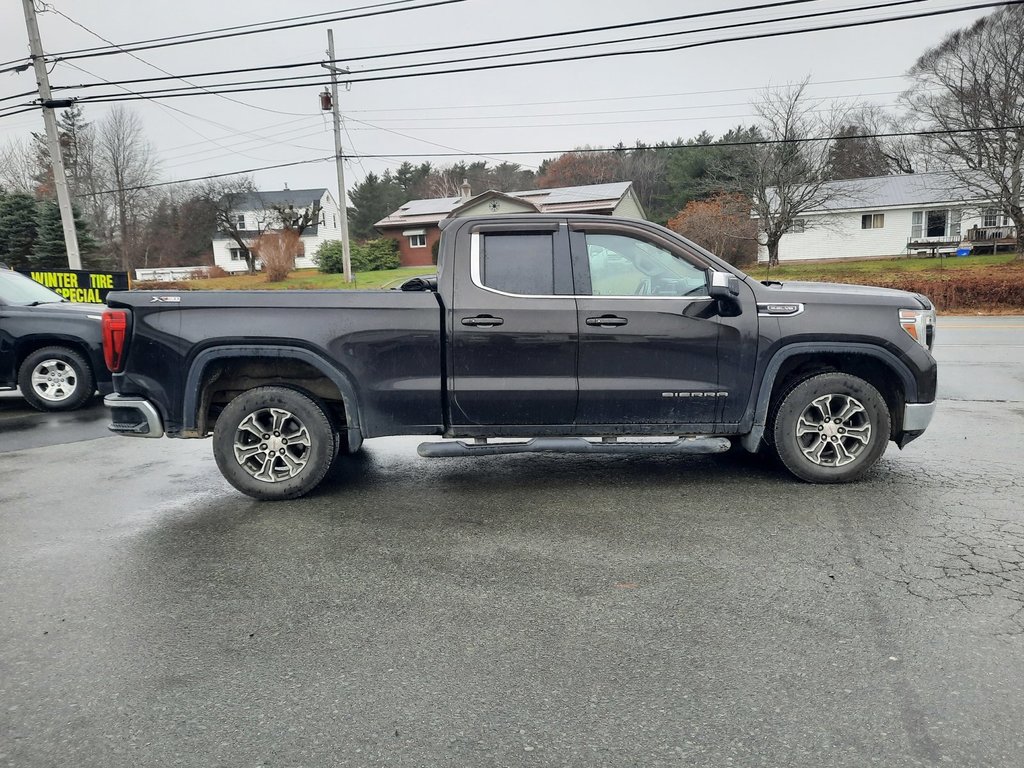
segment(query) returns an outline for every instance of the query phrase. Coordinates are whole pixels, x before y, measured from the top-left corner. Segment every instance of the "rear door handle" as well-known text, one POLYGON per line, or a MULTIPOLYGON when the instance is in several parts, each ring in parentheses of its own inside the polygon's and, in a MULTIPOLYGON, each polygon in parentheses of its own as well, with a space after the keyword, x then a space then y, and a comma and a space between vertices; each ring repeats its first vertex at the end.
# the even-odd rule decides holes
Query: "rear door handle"
POLYGON ((608 327, 624 326, 629 322, 626 318, 610 315, 602 315, 604 316, 587 318, 585 321, 587 325, 591 326, 608 327))
POLYGON ((503 325, 503 318, 486 315, 462 318, 461 323, 464 325, 478 327, 491 327, 503 325))

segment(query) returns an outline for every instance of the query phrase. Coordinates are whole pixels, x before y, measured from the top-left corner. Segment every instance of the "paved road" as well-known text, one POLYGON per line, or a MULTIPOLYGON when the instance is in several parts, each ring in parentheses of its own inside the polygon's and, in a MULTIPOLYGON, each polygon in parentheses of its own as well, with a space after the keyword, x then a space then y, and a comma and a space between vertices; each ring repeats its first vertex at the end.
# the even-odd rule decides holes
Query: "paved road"
POLYGON ((931 431, 901 453, 893 448, 866 482, 839 488, 804 485, 743 459, 514 456, 464 460, 418 460, 412 439, 379 439, 337 470, 320 493, 296 502, 263 505, 234 493, 218 475, 206 442, 103 439, 0 453, 0 765, 21 766, 723 766, 1020 766, 1024 747, 1024 520, 1020 469, 1024 444, 1024 318, 947 318, 940 324, 941 408, 931 431))

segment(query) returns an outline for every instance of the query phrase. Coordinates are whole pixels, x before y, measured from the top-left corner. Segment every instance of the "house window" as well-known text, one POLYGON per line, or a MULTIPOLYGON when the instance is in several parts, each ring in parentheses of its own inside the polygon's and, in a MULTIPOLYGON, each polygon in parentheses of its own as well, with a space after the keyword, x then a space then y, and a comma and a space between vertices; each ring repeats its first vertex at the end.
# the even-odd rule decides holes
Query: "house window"
POLYGON ((861 224, 861 229, 879 229, 884 227, 884 214, 880 213, 874 214, 866 214, 862 215, 861 224))
POLYGON ((236 247, 229 249, 230 253, 230 261, 246 261, 249 253, 248 249, 244 249, 236 247))
POLYGON ((804 233, 806 230, 806 219, 793 219, 792 225, 790 229, 790 233, 804 233))
POLYGON ((409 243, 410 247, 415 248, 421 248, 426 246, 426 238, 425 234, 418 234, 414 235, 409 235, 409 243))
POLYGON ((926 213, 926 236, 930 238, 941 238, 946 236, 948 220, 948 211, 944 210, 933 210, 926 213))
POLYGON ((936 209, 925 211, 914 211, 912 217, 911 239, 917 239, 923 237, 931 239, 958 239, 961 235, 961 225, 962 211, 958 209, 936 209))
POLYGON ((332 214, 333 228, 337 228, 337 216, 334 214, 332 214))
POLYGON ((235 214, 231 214, 231 223, 236 229, 241 230, 245 229, 245 213, 237 213, 235 214))
POLYGON ((1008 217, 1004 215, 1000 215, 999 209, 995 208, 989 208, 984 210, 983 215, 983 227, 989 227, 1006 226, 1008 223, 1008 217))

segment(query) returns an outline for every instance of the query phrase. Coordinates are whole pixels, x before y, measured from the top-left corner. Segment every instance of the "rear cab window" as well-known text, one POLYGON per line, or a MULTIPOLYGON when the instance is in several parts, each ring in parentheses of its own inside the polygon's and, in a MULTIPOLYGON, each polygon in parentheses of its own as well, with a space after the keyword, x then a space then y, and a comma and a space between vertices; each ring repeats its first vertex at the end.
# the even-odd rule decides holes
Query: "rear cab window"
POLYGON ((474 265, 474 281, 482 288, 499 293, 527 297, 540 297, 573 294, 573 283, 566 236, 563 229, 556 231, 537 232, 525 231, 506 232, 494 231, 480 233, 478 260, 474 265))

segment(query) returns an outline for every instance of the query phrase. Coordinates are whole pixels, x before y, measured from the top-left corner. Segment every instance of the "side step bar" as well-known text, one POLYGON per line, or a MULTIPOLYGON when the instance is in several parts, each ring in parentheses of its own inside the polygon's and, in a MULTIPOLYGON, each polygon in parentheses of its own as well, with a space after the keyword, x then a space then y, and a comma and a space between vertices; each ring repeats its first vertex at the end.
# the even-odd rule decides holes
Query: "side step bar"
POLYGON ((424 442, 419 445, 417 451, 420 456, 428 458, 461 457, 523 453, 572 453, 611 454, 626 453, 683 455, 723 453, 730 448, 730 439, 722 437, 685 437, 666 442, 636 442, 620 441, 615 438, 600 438, 593 441, 580 437, 540 437, 518 442, 489 443, 485 439, 472 443, 462 441, 440 442, 424 442))

